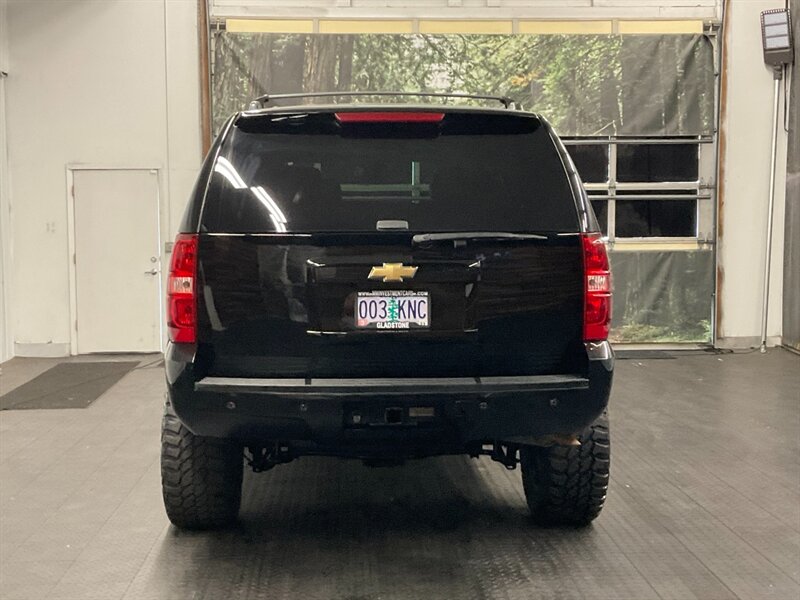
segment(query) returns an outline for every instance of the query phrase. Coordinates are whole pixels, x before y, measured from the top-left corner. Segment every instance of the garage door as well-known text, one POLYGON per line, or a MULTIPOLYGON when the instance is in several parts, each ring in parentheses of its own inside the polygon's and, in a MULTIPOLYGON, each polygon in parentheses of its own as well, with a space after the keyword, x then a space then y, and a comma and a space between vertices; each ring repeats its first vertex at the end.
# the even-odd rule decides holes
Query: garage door
MULTIPOLYGON (((615 297, 612 339, 617 342, 711 342, 713 330, 715 221, 714 47, 711 32, 677 33, 490 34, 446 33, 385 34, 287 33, 269 21, 219 20, 213 31, 213 115, 216 130, 231 113, 246 107, 250 99, 266 93, 389 90, 506 94, 528 109, 544 114, 568 145, 608 239, 615 276, 615 297)), ((320 31, 330 26, 320 21, 320 31)))

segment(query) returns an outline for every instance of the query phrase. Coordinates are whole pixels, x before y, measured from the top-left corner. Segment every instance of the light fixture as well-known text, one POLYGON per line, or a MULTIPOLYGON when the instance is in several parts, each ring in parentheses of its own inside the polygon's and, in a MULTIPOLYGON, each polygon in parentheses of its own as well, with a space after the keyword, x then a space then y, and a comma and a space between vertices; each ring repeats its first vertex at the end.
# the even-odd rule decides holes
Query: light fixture
POLYGON ((792 40, 790 11, 786 9, 765 10, 761 14, 762 46, 764 54, 764 60, 766 64, 775 67, 793 63, 794 58, 792 40))

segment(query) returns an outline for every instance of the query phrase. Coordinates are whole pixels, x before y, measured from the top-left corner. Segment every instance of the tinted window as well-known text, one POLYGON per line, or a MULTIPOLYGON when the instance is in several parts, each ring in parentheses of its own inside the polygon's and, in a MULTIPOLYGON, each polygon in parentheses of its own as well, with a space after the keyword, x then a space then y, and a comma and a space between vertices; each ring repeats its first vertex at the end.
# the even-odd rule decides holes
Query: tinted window
POLYGON ((608 202, 605 200, 592 200, 591 204, 597 219, 600 228, 605 236, 608 232, 607 228, 608 220, 608 202))
POLYGON ((655 182, 696 181, 698 177, 698 144, 619 144, 617 151, 617 181, 622 182, 655 182))
POLYGON ((245 121, 236 125, 224 145, 213 174, 202 220, 203 230, 214 232, 351 231, 374 231, 379 220, 406 220, 411 231, 501 230, 506 231, 576 231, 578 220, 572 193, 558 153, 546 129, 535 119, 521 116, 450 113, 440 123, 338 124, 332 115, 292 115, 245 121))
POLYGON ((587 183, 604 183, 608 181, 608 146, 601 144, 581 144, 575 145, 569 144, 566 147, 583 181, 587 183))
POLYGON ((696 237, 697 219, 696 200, 622 200, 618 197, 616 203, 616 237, 696 237))

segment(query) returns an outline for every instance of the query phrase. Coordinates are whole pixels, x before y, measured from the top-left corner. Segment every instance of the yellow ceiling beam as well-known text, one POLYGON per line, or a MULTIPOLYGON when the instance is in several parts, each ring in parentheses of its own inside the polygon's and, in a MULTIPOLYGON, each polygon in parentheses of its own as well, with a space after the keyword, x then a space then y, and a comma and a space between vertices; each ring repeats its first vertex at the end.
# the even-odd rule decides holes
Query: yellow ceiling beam
POLYGON ((268 19, 267 19, 226 19, 226 29, 229 32, 242 33, 313 33, 313 20, 268 19))
MULTIPOLYGON (((410 34, 415 32, 413 20, 319 19, 317 32, 325 34, 410 34)), ((569 21, 533 20, 518 20, 516 33, 524 34, 605 35, 615 33, 614 21, 573 20, 569 21)), ((515 31, 512 20, 419 20, 417 32, 424 34, 510 34, 515 31)), ((226 19, 226 31, 238 33, 315 33, 314 20, 308 19, 226 19)), ((651 21, 619 20, 616 24, 616 33, 645 35, 662 34, 702 34, 704 29, 703 20, 655 20, 651 21)))
POLYGON ((513 26, 512 21, 488 21, 466 20, 419 20, 419 33, 428 34, 509 34, 513 33, 513 26))
POLYGON ((618 32, 621 34, 702 34, 704 30, 703 27, 703 21, 695 20, 657 20, 653 21, 618 21, 618 32))
POLYGON ((319 33, 336 34, 409 34, 413 33, 413 22, 410 20, 319 20, 319 33))
POLYGON ((518 26, 518 33, 525 34, 609 34, 613 33, 613 21, 579 21, 519 21, 518 26))

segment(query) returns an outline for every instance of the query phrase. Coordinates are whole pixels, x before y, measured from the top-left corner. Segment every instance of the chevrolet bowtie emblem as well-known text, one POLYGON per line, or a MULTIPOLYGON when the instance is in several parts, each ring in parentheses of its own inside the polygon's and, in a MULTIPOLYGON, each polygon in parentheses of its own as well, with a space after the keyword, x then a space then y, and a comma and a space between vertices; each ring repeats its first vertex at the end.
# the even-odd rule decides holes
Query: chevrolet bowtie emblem
POLYGON ((414 266, 405 266, 401 263, 383 263, 382 266, 373 266, 368 277, 370 279, 382 279, 383 282, 402 282, 405 278, 412 279, 416 274, 418 267, 414 266))

